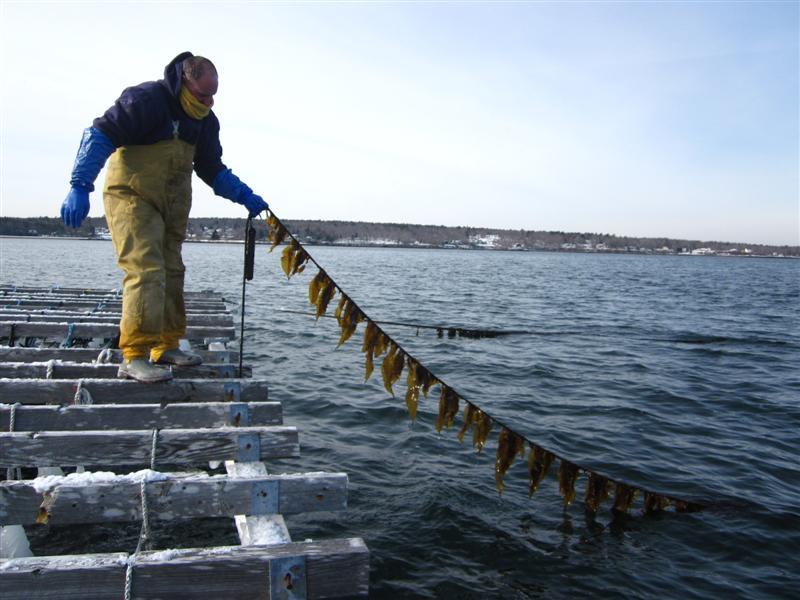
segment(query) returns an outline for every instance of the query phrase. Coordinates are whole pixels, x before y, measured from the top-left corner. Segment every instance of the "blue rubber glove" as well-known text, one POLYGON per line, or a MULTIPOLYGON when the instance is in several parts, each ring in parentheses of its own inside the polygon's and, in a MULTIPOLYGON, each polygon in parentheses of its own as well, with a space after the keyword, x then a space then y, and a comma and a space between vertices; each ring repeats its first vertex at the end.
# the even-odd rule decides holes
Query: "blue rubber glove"
POLYGON ((229 169, 223 169, 216 176, 213 183, 213 189, 215 194, 230 200, 236 203, 244 205, 247 209, 250 217, 254 217, 268 208, 268 204, 259 196, 254 193, 250 187, 245 184, 229 169))
POLYGON ((268 209, 268 204, 257 194, 252 193, 243 199, 243 204, 247 209, 251 218, 256 216, 262 212, 268 209))
POLYGON ((94 190, 94 182, 107 159, 115 150, 115 146, 107 136, 100 130, 92 127, 84 131, 70 179, 71 189, 61 207, 61 216, 64 223, 70 227, 78 228, 88 214, 90 205, 89 200, 89 193, 94 190))
POLYGON ((61 216, 62 220, 68 227, 79 228, 81 224, 88 214, 90 206, 89 197, 89 190, 79 186, 73 186, 64 201, 61 208, 61 216))

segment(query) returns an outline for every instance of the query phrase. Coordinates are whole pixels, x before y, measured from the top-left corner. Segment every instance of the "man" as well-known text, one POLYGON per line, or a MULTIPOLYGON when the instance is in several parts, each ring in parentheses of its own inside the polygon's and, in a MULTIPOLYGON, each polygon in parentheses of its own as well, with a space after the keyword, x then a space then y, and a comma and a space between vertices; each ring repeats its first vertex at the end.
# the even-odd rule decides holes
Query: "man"
POLYGON ((179 349, 179 340, 185 335, 186 322, 183 292, 185 270, 181 257, 181 246, 185 238, 191 201, 191 178, 192 170, 219 195, 242 205, 254 216, 267 208, 266 202, 243 183, 222 162, 218 119, 211 109, 218 86, 217 70, 208 59, 184 51, 166 66, 163 80, 147 82, 125 89, 117 101, 84 132, 70 180, 71 188, 60 210, 65 225, 78 228, 89 212, 89 193, 94 190, 94 181, 110 155, 104 190, 104 207, 119 265, 124 270, 122 316, 120 324, 120 346, 124 358, 119 375, 146 382, 171 380, 170 368, 161 365, 195 365, 201 362, 200 356, 179 349))

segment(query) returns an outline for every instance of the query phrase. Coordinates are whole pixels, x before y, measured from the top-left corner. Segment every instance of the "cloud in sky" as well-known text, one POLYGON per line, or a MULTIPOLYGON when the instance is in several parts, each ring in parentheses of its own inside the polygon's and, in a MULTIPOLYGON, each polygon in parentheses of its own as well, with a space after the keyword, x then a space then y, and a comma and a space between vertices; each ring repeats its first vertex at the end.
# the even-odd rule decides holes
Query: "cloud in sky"
MULTIPOLYGON (((409 4, 125 3, 2 3, 2 215, 11 216, 57 215, 82 130, 114 101, 125 86, 160 77, 164 65, 183 49, 211 57, 219 67, 221 80, 215 108, 221 122, 225 162, 286 218, 362 220, 595 232, 785 244, 800 244, 798 5, 790 2, 652 3, 409 4)), ((243 209, 215 196, 195 179, 194 216, 243 216, 243 209)), ((92 215, 102 214, 100 193, 93 194, 92 215)))

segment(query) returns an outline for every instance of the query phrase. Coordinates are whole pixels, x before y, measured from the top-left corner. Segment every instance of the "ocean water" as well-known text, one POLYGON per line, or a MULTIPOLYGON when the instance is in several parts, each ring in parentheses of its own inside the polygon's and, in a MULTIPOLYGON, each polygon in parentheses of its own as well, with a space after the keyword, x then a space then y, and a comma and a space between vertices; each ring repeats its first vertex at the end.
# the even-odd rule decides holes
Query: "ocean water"
MULTIPOLYGON (((312 255, 373 319, 458 327, 522 331, 514 335, 486 339, 440 338, 431 330, 385 326, 404 348, 462 395, 544 447, 610 477, 709 504, 701 513, 642 515, 639 502, 629 516, 613 516, 606 503, 594 517, 585 513, 582 501, 585 477, 578 481, 578 501, 564 510, 553 469, 533 498, 528 497, 525 464, 517 460, 506 476, 506 491, 499 497, 493 484, 495 435, 480 455, 456 438, 462 415, 453 429, 434 432, 438 398, 422 401, 416 424, 408 422, 400 378, 394 399, 382 388, 378 373, 365 385, 359 333, 339 350, 336 322, 286 311, 308 311, 307 286, 315 268, 287 281, 279 267, 279 253, 257 248, 256 279, 247 286, 245 361, 270 382, 270 398, 283 402, 286 423, 299 428, 302 458, 273 463, 273 472, 340 470, 350 474, 348 511, 287 517, 293 539, 363 536, 371 551, 371 596, 375 598, 552 598, 583 597, 800 598, 800 261, 772 259, 310 247, 312 255)), ((0 238, 0 283, 114 288, 121 281, 109 242, 0 238)), ((242 245, 186 244, 187 290, 214 289, 228 296, 238 312, 242 277, 242 245)), ((202 528, 156 524, 156 547, 236 543, 234 524, 228 519, 207 521, 202 528)), ((51 530, 30 535, 37 552, 77 552, 75 531, 51 530)), ((92 551, 133 550, 138 526, 88 538, 92 551)))

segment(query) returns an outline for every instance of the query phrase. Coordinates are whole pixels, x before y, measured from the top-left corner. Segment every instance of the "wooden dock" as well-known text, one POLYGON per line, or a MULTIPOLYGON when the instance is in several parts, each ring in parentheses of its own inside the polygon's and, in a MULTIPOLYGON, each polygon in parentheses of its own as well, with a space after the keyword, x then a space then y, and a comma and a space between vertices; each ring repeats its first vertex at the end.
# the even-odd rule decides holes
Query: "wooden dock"
POLYGON ((238 378, 238 353, 226 347, 236 335, 233 318, 222 296, 213 292, 186 293, 188 341, 205 359, 200 367, 175 368, 173 381, 150 385, 116 378, 121 354, 115 349, 122 298, 118 290, 0 286, 0 471, 5 477, 0 484, 0 599, 184 598, 217 600, 226 598, 283 599, 367 597, 369 574, 369 551, 361 538, 292 542, 282 515, 346 509, 348 479, 346 473, 269 474, 265 460, 299 456, 299 437, 296 427, 283 425, 281 403, 269 402, 266 381, 255 379, 247 366, 238 378), (139 546, 104 554, 29 556, 24 527, 80 523, 94 528, 114 522, 141 523, 139 546), (234 520, 241 545, 185 549, 153 548, 150 524, 158 521, 228 516, 234 520), (213 464, 225 465, 225 473, 214 473, 213 464))

